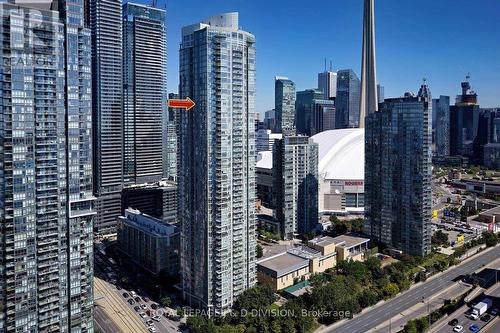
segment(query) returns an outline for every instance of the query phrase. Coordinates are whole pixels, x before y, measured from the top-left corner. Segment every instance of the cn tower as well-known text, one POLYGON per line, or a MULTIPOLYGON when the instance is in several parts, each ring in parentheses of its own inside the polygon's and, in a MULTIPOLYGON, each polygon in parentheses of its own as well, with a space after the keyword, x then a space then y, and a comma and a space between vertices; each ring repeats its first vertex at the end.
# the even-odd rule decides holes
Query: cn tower
POLYGON ((359 128, 365 128, 365 116, 370 113, 378 111, 377 85, 376 74, 376 60, 375 37, 374 10, 374 0, 364 0, 364 7, 363 30, 362 62, 361 79, 360 117, 359 122, 359 128))

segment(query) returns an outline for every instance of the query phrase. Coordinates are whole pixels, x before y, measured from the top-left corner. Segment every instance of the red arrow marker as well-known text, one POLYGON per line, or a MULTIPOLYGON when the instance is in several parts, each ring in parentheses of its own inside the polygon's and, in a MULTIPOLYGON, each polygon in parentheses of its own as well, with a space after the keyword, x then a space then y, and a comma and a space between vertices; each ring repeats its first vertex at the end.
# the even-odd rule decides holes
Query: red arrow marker
POLYGON ((187 110, 189 110, 193 108, 196 105, 194 101, 192 101, 188 96, 187 98, 183 100, 181 99, 169 99, 168 102, 168 107, 177 108, 183 108, 187 110))

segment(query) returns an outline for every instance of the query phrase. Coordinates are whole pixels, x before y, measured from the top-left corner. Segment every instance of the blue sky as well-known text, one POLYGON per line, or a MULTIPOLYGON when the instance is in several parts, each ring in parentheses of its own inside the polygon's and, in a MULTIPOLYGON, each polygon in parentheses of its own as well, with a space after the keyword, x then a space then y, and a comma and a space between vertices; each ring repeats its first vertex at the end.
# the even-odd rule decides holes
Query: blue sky
MULTIPOLYGON (((460 92, 460 83, 470 71, 472 88, 478 93, 481 105, 485 107, 500 106, 500 0, 376 0, 376 32, 378 81, 385 86, 386 97, 400 96, 406 91, 417 92, 423 77, 427 77, 433 97, 441 94, 454 96, 460 92)), ((224 12, 235 11, 240 12, 240 26, 257 37, 257 92, 256 111, 261 113, 274 107, 274 75, 287 76, 296 82, 298 90, 313 88, 317 85, 317 73, 324 69, 324 58, 333 60, 334 69, 353 68, 358 75, 360 71, 362 28, 362 0, 158 0, 158 7, 167 8, 168 68, 168 92, 177 91, 178 79, 178 54, 181 27, 198 22, 208 16, 224 12)))

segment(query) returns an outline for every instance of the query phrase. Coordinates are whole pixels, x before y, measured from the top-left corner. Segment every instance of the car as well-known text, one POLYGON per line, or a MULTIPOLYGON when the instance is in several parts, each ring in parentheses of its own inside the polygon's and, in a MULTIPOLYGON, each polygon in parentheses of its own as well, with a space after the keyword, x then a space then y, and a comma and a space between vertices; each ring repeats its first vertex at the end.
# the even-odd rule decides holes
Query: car
POLYGON ((158 304, 154 303, 152 303, 151 306, 152 309, 155 310, 159 307, 158 304))
POLYGON ((490 311, 490 314, 493 316, 497 316, 499 312, 499 309, 498 308, 494 308, 494 309, 490 311))
POLYGON ((134 309, 136 312, 140 311, 140 307, 136 305, 135 307, 134 305, 134 309))
POLYGON ((153 326, 153 321, 151 320, 147 320, 146 323, 148 326, 153 326))
POLYGON ((150 326, 149 325, 148 330, 153 333, 156 332, 156 328, 154 326, 150 326))
POLYGON ((142 312, 140 312, 139 315, 141 318, 146 318, 147 317, 146 313, 142 312))
POLYGON ((130 295, 133 297, 136 297, 137 295, 135 291, 130 291, 130 295))
POLYGON ((144 310, 148 309, 147 308, 147 305, 145 304, 141 304, 141 308, 144 310))
POLYGON ((142 300, 140 298, 136 296, 134 299, 136 302, 140 302, 142 300))
POLYGON ((472 324, 469 329, 473 332, 478 332, 480 328, 477 324, 472 324))
POLYGON ((481 316, 481 320, 485 322, 487 322, 491 320, 491 315, 487 314, 485 314, 485 316, 484 314, 482 318, 481 316))
POLYGON ((128 299, 128 303, 131 305, 135 304, 135 303, 133 299, 128 299))
POLYGON ((129 296, 129 294, 128 293, 124 293, 121 295, 125 298, 128 298, 129 296))
POLYGON ((152 319, 158 322, 162 319, 161 318, 159 315, 156 315, 152 317, 152 319))
POLYGON ((454 332, 462 332, 463 328, 464 327, 460 325, 456 325, 453 329, 454 332))
POLYGON ((459 322, 458 319, 455 318, 453 319, 448 323, 450 326, 454 326, 458 325, 459 322))

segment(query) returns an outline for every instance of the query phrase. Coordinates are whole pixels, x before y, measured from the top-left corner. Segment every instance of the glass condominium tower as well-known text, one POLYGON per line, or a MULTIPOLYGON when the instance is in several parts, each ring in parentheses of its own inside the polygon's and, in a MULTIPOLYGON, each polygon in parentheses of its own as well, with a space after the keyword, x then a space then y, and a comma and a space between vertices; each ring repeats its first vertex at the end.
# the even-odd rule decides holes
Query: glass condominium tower
POLYGON ((365 219, 364 232, 375 240, 411 255, 424 256, 431 251, 431 158, 431 99, 423 96, 415 97, 409 95, 402 98, 387 99, 379 107, 380 111, 367 114, 365 132, 365 219))
POLYGON ((164 132, 168 118, 166 102, 167 98, 166 75, 166 43, 165 10, 155 8, 140 4, 126 3, 123 7, 124 82, 123 86, 124 112, 124 184, 137 184, 161 180, 164 174, 164 166, 167 160, 164 148, 164 132))
POLYGON ((189 111, 179 111, 179 155, 178 178, 179 196, 178 217, 181 228, 181 278, 184 298, 193 306, 199 307, 213 314, 227 313, 238 295, 255 284, 256 277, 255 258, 256 237, 255 224, 255 133, 254 128, 255 106, 255 39, 252 34, 238 29, 238 13, 228 13, 211 17, 198 24, 184 27, 182 31, 182 41, 180 49, 180 98, 191 97, 197 105, 189 111))
POLYGON ((93 332, 93 244, 92 231, 95 212, 92 188, 91 93, 91 34, 84 24, 82 3, 78 1, 36 1, 36 8, 30 8, 31 3, 0 3, 0 34, 2 41, 0 53, 3 62, 0 68, 1 103, 0 126, 0 231, 2 238, 0 245, 0 332, 93 332))
POLYGON ((358 77, 353 70, 348 69, 346 70, 339 70, 337 73, 337 93, 335 106, 336 108, 336 117, 335 115, 336 128, 340 129, 343 128, 358 128, 360 121, 360 99, 361 83, 358 77))
POLYGON ((97 198, 96 205, 97 216, 94 226, 95 231, 101 235, 114 233, 116 229, 116 219, 121 213, 121 192, 123 185, 123 106, 122 99, 123 89, 122 38, 122 0, 86 0, 89 11, 88 19, 92 35, 92 78, 93 100, 94 176, 94 193, 97 198))

